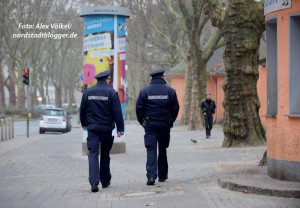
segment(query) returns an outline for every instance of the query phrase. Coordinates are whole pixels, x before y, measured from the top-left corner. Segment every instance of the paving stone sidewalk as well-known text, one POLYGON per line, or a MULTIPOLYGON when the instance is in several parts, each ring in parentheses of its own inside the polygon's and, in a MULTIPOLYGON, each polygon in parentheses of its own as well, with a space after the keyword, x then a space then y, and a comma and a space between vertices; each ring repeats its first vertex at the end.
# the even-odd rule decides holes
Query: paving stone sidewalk
POLYGON ((0 143, 0 208, 37 207, 71 207, 106 207, 121 208, 126 207, 130 208, 141 207, 177 207, 181 208, 190 207, 215 208, 219 207, 268 208, 295 208, 300 207, 300 199, 265 196, 236 192, 221 188, 218 184, 218 178, 225 176, 228 172, 237 168, 244 168, 257 165, 266 147, 221 149, 223 135, 221 127, 214 127, 212 134, 212 139, 205 139, 205 131, 186 131, 185 127, 176 127, 172 130, 170 146, 168 150, 169 168, 169 180, 164 183, 156 182, 155 186, 146 186, 146 173, 145 168, 146 154, 143 142, 143 129, 135 122, 130 122, 126 127, 126 133, 127 153, 111 155, 112 185, 107 189, 100 189, 100 193, 91 193, 88 181, 88 168, 87 157, 81 155, 81 146, 82 134, 80 128, 75 128, 68 134, 55 134, 35 135, 28 139, 23 137, 0 143), (199 143, 193 144, 189 139, 197 139, 199 143))

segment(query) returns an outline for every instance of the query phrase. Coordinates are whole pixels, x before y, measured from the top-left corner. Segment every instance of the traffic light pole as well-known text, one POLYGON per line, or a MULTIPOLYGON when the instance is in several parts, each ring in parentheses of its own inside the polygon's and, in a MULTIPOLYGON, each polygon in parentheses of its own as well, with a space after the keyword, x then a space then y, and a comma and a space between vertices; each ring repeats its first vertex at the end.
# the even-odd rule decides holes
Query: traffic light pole
POLYGON ((27 96, 26 94, 27 102, 26 110, 27 114, 26 125, 27 126, 26 131, 27 138, 29 138, 29 103, 30 105, 29 101, 30 103, 29 98, 29 93, 30 95, 29 90, 29 85, 26 85, 26 92, 27 96))
POLYGON ((29 117, 27 113, 27 138, 29 138, 29 117))
POLYGON ((28 67, 26 67, 22 69, 23 75, 23 83, 25 84, 26 96, 27 101, 26 104, 26 114, 27 112, 26 127, 27 125, 26 132, 27 138, 29 138, 29 120, 31 116, 30 111, 30 104, 31 100, 30 98, 31 94, 31 90, 30 83, 31 85, 30 78, 30 71, 28 67))

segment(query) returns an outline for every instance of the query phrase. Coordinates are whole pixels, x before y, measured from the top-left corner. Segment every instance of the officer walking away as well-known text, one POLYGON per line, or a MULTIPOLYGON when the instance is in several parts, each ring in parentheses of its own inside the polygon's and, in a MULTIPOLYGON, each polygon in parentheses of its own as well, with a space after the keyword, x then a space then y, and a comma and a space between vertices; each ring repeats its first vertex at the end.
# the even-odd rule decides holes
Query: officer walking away
POLYGON ((98 186, 100 181, 102 185, 102 188, 107 188, 110 184, 111 179, 110 166, 110 158, 109 154, 112 147, 114 138, 112 135, 112 131, 117 125, 117 137, 122 137, 124 130, 124 124, 119 97, 116 91, 108 86, 110 79, 110 73, 108 70, 96 75, 97 83, 96 85, 85 90, 82 98, 80 110, 80 119, 82 127, 87 129, 88 133, 87 141, 89 168, 89 184, 90 182, 92 192, 98 192, 99 190, 98 186), (99 165, 99 143, 101 144, 100 168, 99 165))
POLYGON ((213 126, 213 114, 215 113, 215 109, 216 107, 215 103, 211 98, 211 94, 209 93, 206 94, 206 99, 202 101, 201 106, 201 110, 204 116, 205 119, 206 135, 207 140, 211 135, 211 130, 213 126))
POLYGON ((164 79, 164 70, 160 69, 154 71, 150 74, 152 77, 151 83, 143 89, 140 92, 136 105, 136 114, 139 122, 145 129, 144 143, 147 150, 146 175, 148 179, 147 181, 147 185, 154 185, 156 179, 159 178, 159 182, 163 182, 168 179, 168 173, 167 148, 169 147, 170 137, 170 130, 173 126, 173 122, 176 120, 179 110, 179 104, 177 98, 176 91, 172 88, 166 85, 166 81, 164 79), (157 155, 157 143, 158 145, 158 158, 157 155))

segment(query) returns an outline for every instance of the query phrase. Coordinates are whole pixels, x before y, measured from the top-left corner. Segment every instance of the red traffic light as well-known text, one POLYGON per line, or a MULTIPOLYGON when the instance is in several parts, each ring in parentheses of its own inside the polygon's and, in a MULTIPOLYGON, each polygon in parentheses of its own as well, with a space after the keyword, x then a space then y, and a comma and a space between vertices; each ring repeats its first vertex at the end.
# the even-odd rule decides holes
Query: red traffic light
POLYGON ((23 82, 25 85, 29 85, 29 68, 23 68, 22 73, 23 71, 23 82))
POLYGON ((29 69, 27 68, 25 68, 22 70, 24 74, 29 74, 29 69))

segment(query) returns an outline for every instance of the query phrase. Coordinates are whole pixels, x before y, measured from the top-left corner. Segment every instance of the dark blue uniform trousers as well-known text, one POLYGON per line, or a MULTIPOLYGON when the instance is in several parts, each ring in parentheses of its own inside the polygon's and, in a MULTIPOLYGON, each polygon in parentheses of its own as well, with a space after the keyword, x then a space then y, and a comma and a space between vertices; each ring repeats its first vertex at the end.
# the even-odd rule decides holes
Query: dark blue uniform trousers
POLYGON ((204 116, 205 120, 206 134, 206 136, 211 136, 211 130, 213 126, 213 116, 211 115, 207 115, 209 116, 204 116))
POLYGON ((147 175, 146 173, 147 178, 151 178, 156 179, 157 177, 162 178, 166 178, 168 174, 167 148, 168 148, 170 140, 170 127, 166 125, 163 123, 153 123, 149 125, 146 125, 145 130, 144 142, 147 150, 147 160, 146 165, 147 175), (157 155, 157 144, 158 146, 158 158, 157 155))
POLYGON ((109 154, 112 147, 113 143, 112 131, 106 131, 88 130, 87 146, 89 151, 88 155, 89 167, 89 181, 91 185, 98 185, 100 180, 101 184, 106 184, 111 180, 110 165, 110 158, 109 154), (99 146, 100 142, 101 144, 100 169, 99 166, 99 146))

